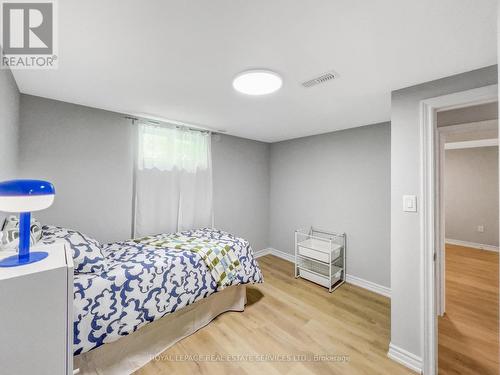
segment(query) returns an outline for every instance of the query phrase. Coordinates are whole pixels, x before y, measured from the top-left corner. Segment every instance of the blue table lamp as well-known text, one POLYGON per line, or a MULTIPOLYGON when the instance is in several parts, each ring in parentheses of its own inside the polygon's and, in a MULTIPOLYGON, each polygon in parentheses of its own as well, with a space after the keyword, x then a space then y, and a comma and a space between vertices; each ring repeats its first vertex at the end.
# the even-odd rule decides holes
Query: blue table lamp
POLYGON ((0 182, 0 211, 16 213, 20 213, 19 226, 19 250, 18 255, 13 256, 0 260, 0 267, 12 267, 37 262, 49 256, 47 252, 30 252, 30 240, 31 212, 42 210, 49 207, 53 202, 55 194, 54 186, 50 182, 39 180, 32 180, 24 179, 22 180, 12 180, 0 182))

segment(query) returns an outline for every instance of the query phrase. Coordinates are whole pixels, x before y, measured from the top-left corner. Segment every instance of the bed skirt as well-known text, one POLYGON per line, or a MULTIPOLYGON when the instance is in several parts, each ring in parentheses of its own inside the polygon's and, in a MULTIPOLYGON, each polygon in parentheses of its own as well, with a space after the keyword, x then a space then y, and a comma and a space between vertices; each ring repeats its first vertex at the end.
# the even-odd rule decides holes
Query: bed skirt
POLYGON ((78 375, 123 375, 132 373, 149 362, 155 357, 180 340, 192 334, 209 323, 219 315, 227 311, 243 311, 246 303, 246 285, 239 285, 230 287, 166 316, 143 327, 129 335, 111 343, 105 344, 93 350, 74 357, 74 370, 79 369, 78 375))

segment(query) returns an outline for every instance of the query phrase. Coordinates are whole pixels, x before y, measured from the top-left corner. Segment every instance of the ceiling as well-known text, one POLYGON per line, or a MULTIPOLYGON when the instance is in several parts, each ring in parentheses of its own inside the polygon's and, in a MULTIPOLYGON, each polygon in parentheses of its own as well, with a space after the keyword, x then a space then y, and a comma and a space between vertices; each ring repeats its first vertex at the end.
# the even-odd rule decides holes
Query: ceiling
POLYGON ((189 123, 247 138, 272 142, 390 120, 390 91, 496 63, 496 0, 336 0, 292 1, 288 0, 134 1, 63 0, 58 2, 59 69, 55 70, 13 71, 21 92, 130 114, 142 114, 189 123), (232 88, 232 77, 247 68, 270 68, 284 77, 284 86, 276 93, 262 97, 252 97, 237 93, 232 88), (339 73, 339 79, 306 89, 299 84, 329 70, 339 73))

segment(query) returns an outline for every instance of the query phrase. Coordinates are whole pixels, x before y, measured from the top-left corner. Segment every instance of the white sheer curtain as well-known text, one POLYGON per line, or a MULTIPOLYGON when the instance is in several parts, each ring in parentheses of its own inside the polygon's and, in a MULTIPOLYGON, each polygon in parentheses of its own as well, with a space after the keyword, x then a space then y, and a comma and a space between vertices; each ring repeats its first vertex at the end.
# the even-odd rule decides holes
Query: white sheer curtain
POLYGON ((187 130, 182 128, 158 126, 141 123, 138 126, 138 144, 137 161, 135 175, 135 236, 140 236, 212 226, 212 171, 210 134, 205 132, 187 130))

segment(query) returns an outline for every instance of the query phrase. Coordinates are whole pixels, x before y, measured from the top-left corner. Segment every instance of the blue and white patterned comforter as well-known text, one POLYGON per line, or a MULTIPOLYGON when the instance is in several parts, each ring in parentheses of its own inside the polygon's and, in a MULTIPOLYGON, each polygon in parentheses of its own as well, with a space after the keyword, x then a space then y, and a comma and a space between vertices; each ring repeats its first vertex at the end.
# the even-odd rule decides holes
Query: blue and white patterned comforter
MULTIPOLYGON (((184 250, 165 249, 127 241, 104 245, 103 252, 108 264, 108 271, 101 274, 74 274, 74 355, 81 354, 106 343, 112 342, 167 314, 175 311, 219 291, 206 265, 198 254, 184 250)), ((236 279, 232 280, 231 285, 263 282, 262 274, 248 242, 222 231, 210 229, 199 230, 182 232, 182 235, 228 242, 238 256, 242 266, 236 279)))

